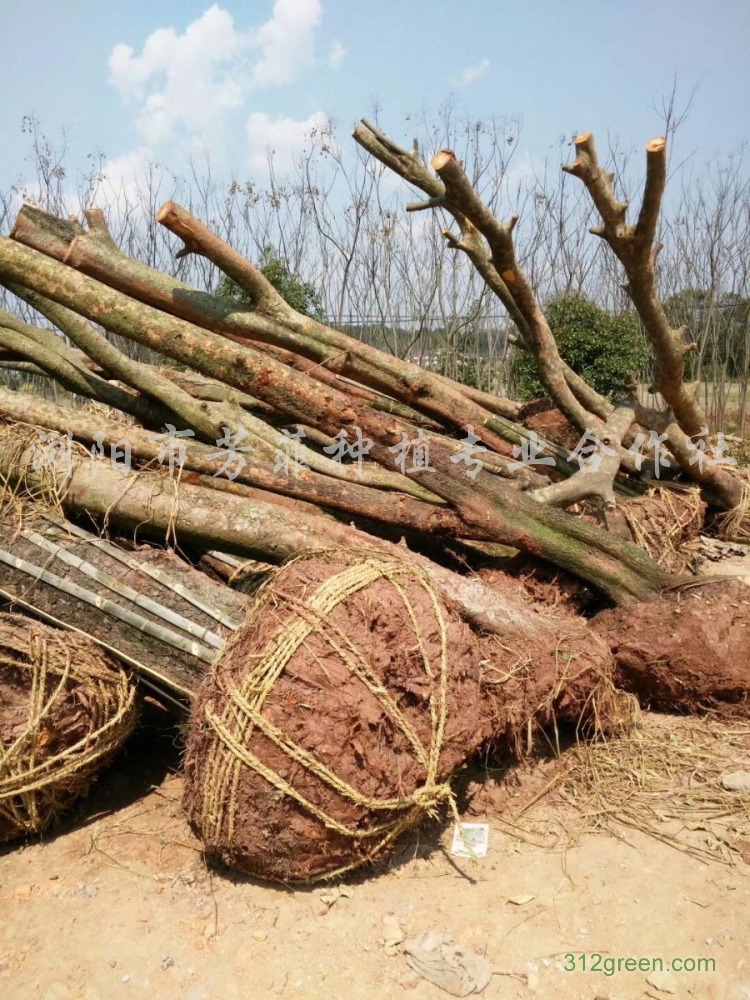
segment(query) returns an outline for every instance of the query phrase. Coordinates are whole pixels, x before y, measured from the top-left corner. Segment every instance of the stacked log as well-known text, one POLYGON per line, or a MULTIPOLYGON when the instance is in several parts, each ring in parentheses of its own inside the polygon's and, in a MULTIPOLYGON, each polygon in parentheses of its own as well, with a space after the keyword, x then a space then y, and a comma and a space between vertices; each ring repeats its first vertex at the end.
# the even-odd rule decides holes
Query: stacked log
POLYGON ((539 443, 517 422, 519 407, 384 354, 291 309, 262 274, 181 207, 168 202, 156 218, 185 242, 181 253, 203 253, 246 291, 247 306, 195 289, 126 256, 113 244, 101 212, 87 212, 88 229, 25 205, 9 238, 0 237, 0 284, 34 311, 38 324, 0 313, 2 361, 53 379, 70 394, 69 406, 0 387, 0 596, 12 606, 84 635, 128 666, 141 681, 192 713, 187 753, 186 811, 210 854, 268 879, 324 878, 382 856, 408 828, 453 802, 450 780, 487 742, 513 749, 537 730, 568 720, 585 732, 613 732, 634 722, 639 695, 651 704, 683 710, 744 706, 750 683, 750 642, 736 652, 736 637, 750 627, 750 604, 737 589, 668 570, 637 543, 607 529, 607 516, 648 487, 623 457, 635 410, 629 401, 605 412, 607 458, 589 486, 561 447, 539 443), (538 558, 578 578, 610 611, 590 624, 572 613, 541 608, 501 583, 487 587, 472 571, 480 563, 502 568, 497 547, 538 558), (683 637, 709 606, 696 598, 709 588, 717 624, 702 635, 722 638, 711 664, 684 655, 683 637), (602 526, 560 507, 593 494, 606 502, 602 526), (149 349, 163 364, 136 362, 114 346, 113 334, 149 349), (635 651, 626 641, 638 620, 665 626, 649 630, 651 649, 635 651))

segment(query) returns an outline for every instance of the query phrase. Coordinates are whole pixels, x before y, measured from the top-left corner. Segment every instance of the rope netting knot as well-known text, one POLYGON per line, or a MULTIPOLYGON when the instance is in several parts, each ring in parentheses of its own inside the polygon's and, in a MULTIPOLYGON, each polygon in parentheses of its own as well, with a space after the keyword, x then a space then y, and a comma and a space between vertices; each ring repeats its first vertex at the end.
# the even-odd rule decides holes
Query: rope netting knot
POLYGON ((206 843, 231 843, 236 831, 238 786, 243 768, 249 768, 332 831, 366 845, 366 857, 325 876, 342 873, 376 856, 401 834, 437 812, 446 802, 458 818, 450 783, 437 780, 447 716, 449 670, 448 620, 445 608, 426 575, 412 564, 371 554, 338 550, 330 553, 330 560, 347 568, 338 569, 303 596, 283 592, 283 574, 289 563, 273 574, 258 593, 246 623, 275 620, 281 624, 259 651, 248 657, 247 669, 238 676, 222 668, 243 640, 242 629, 229 640, 213 668, 212 679, 224 696, 224 705, 218 712, 210 699, 204 706, 204 720, 213 737, 203 776, 202 828, 206 843), (377 701, 383 714, 405 739, 424 772, 424 779, 411 794, 375 798, 356 789, 318 756, 280 730, 263 711, 278 679, 311 636, 316 636, 377 701), (375 670, 366 650, 359 648, 331 616, 335 609, 349 598, 380 580, 388 581, 402 602, 418 646, 419 659, 428 683, 429 740, 423 740, 393 694, 375 670), (296 767, 304 769, 347 802, 377 814, 389 814, 369 825, 356 828, 338 820, 253 752, 250 745, 254 733, 260 733, 296 767), (427 622, 415 603, 417 594, 426 599, 433 619, 427 622), (431 653, 425 640, 427 629, 438 634, 438 654, 431 653))
POLYGON ((90 783, 133 730, 137 715, 136 690, 124 671, 106 656, 90 639, 54 629, 18 615, 0 614, 0 842, 43 830, 89 788, 90 783))

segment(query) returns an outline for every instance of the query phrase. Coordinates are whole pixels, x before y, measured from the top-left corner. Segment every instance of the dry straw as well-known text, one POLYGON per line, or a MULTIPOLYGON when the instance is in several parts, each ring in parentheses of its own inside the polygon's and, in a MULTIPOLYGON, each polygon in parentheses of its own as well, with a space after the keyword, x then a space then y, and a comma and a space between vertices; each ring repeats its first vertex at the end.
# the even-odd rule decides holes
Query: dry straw
POLYGON ((742 485, 742 491, 740 501, 737 506, 723 514, 718 516, 716 520, 719 537, 726 541, 735 542, 746 544, 750 542, 750 470, 743 470, 740 474, 742 485))
POLYGON ((136 689, 124 671, 87 638, 54 629, 18 615, 2 614, 0 618, 0 841, 42 831, 87 790, 91 782, 131 733, 137 719, 136 689))
POLYGON ((22 521, 24 508, 31 500, 38 509, 63 516, 62 505, 69 478, 64 457, 68 448, 71 469, 88 454, 81 444, 72 442, 55 432, 20 422, 0 425, 0 449, 4 457, 3 466, 14 471, 12 480, 5 478, 0 472, 0 513, 6 519, 13 516, 22 521))
POLYGON ((238 789, 243 768, 250 768, 332 831, 366 845, 366 855, 354 863, 319 877, 331 878, 373 859, 398 837, 447 802, 456 811, 449 784, 437 780, 446 722, 448 678, 448 622, 438 595, 423 572, 409 563, 373 555, 338 550, 330 554, 333 562, 347 561, 350 565, 327 578, 304 601, 282 593, 274 585, 283 569, 273 574, 260 590, 250 614, 253 618, 277 612, 280 604, 286 608, 284 625, 252 660, 236 685, 228 686, 221 664, 243 640, 242 631, 231 638, 213 669, 213 680, 226 694, 225 706, 217 713, 210 702, 205 705, 205 719, 214 737, 202 776, 203 792, 202 833, 207 844, 231 843, 235 832, 238 789), (263 713, 263 707, 286 666, 312 633, 317 634, 378 701, 385 715, 405 736, 426 775, 423 784, 410 795, 377 800, 360 793, 314 755, 281 732, 263 713), (430 739, 427 747, 371 666, 365 651, 358 648, 330 619, 331 612, 345 600, 384 578, 396 589, 410 619, 429 686, 430 739), (310 801, 302 793, 251 751, 251 739, 257 729, 296 765, 308 771, 344 799, 367 810, 392 814, 387 820, 362 829, 352 829, 310 801), (440 641, 440 655, 433 659, 425 646, 425 627, 409 594, 417 587, 430 601, 440 641))
POLYGON ((635 543, 646 551, 653 560, 670 572, 683 573, 691 570, 695 555, 686 546, 699 535, 704 523, 705 505, 697 488, 672 485, 652 489, 644 496, 622 503, 619 507, 627 523, 635 543))
POLYGON ((541 846, 570 847, 585 832, 604 829, 620 836, 625 828, 640 832, 702 860, 735 865, 750 864, 750 795, 727 790, 721 780, 726 773, 750 769, 750 729, 747 724, 712 717, 700 718, 664 716, 647 713, 640 726, 617 738, 580 742, 563 754, 554 766, 554 774, 541 791, 514 811, 512 805, 498 819, 524 838, 537 839, 541 830, 554 839, 541 846))

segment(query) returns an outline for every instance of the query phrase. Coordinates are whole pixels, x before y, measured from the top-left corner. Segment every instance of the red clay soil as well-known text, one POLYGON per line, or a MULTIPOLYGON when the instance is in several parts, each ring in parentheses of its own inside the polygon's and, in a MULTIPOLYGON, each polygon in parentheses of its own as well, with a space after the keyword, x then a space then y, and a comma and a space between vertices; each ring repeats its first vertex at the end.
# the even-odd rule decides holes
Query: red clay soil
MULTIPOLYGON (((54 702, 49 713, 35 732, 26 736, 21 746, 24 759, 28 759, 28 766, 48 759, 74 745, 86 735, 85 717, 76 701, 75 690, 65 690, 54 702)), ((29 727, 31 676, 29 672, 16 669, 10 665, 0 662, 0 752, 6 751, 27 734, 29 727)), ((20 816, 27 816, 19 795, 16 799, 0 801, 0 844, 29 832, 39 832, 15 818, 12 812, 14 804, 18 805, 20 816)), ((56 790, 55 813, 59 814, 66 810, 85 790, 75 781, 67 790, 64 786, 56 790)), ((59 679, 53 676, 49 678, 44 697, 48 699, 53 692, 59 679)), ((0 640, 0 658, 6 653, 0 640)), ((0 793, 4 776, 0 768, 0 793)))
POLYGON ((537 399, 524 404, 519 411, 518 422, 528 429, 536 432, 539 437, 572 451, 578 443, 581 436, 578 431, 550 399, 537 399))
POLYGON ((515 578, 496 570, 482 570, 479 574, 484 584, 502 593, 526 612, 515 621, 510 620, 503 638, 487 636, 481 638, 483 653, 482 685, 490 710, 493 742, 499 749, 507 745, 514 753, 524 753, 531 735, 534 740, 544 730, 561 722, 573 722, 584 732, 598 731, 614 733, 631 724, 634 711, 633 700, 612 685, 613 661, 608 645, 567 602, 555 607, 535 600, 525 580, 515 578))
MULTIPOLYGON (((440 662, 439 623, 426 591, 412 580, 401 578, 419 626, 419 638, 404 602, 392 582, 381 578, 338 604, 327 617, 325 629, 314 631, 293 655, 265 703, 263 715, 365 797, 378 800, 407 797, 424 784, 426 773, 409 741, 372 691, 350 671, 330 640, 348 642, 361 653, 427 748, 431 745, 430 694, 437 695, 436 682, 428 679, 418 644, 421 639, 436 675, 440 662)), ((281 881, 310 879, 366 860, 377 838, 356 839, 331 829, 289 795, 284 795, 250 767, 244 765, 239 773, 235 835, 230 838, 225 821, 221 835, 212 840, 203 819, 207 756, 216 737, 203 716, 207 704, 219 714, 253 662, 283 628, 301 617, 295 601, 310 597, 323 582, 352 563, 319 557, 293 563, 275 576, 272 599, 236 634, 213 677, 200 690, 193 712, 186 753, 186 811, 207 852, 240 869, 281 881)), ((448 623, 449 675, 446 724, 440 757, 439 781, 451 776, 489 735, 478 679, 479 644, 471 629, 443 607, 448 623)), ((328 816, 360 833, 395 818, 396 813, 355 804, 289 757, 256 728, 248 742, 252 752, 328 816)))
MULTIPOLYGON (((12 787, 15 794, 0 796, 0 843, 26 833, 38 832, 63 812, 84 793, 105 761, 94 767, 81 767, 60 781, 54 781, 54 774, 36 772, 36 779, 45 778, 45 782, 34 790, 17 791, 19 775, 16 768, 42 768, 54 758, 76 746, 106 721, 107 706, 100 704, 103 683, 102 669, 110 663, 104 653, 86 638, 57 630, 18 615, 0 614, 0 782, 0 793, 12 787), (31 700, 34 666, 42 638, 46 644, 47 673, 41 700, 47 707, 42 718, 30 727, 31 700), (76 665, 91 664, 91 677, 71 677, 61 686, 61 670, 67 654, 76 665), (14 747, 13 759, 6 755, 14 747)), ((135 721, 135 714, 132 710, 120 723, 122 740, 128 735, 135 721)))
POLYGON ((590 623, 610 646, 616 663, 615 680, 619 687, 637 694, 644 707, 658 710, 692 712, 711 711, 736 716, 750 714, 750 589, 740 581, 723 579, 697 586, 693 584, 666 592, 659 600, 603 611, 590 623))
POLYGON ((504 590, 510 585, 505 581, 511 581, 515 586, 514 591, 536 605, 542 605, 568 615, 590 615, 607 605, 607 601, 597 592, 586 586, 581 579, 527 553, 520 552, 504 561, 501 569, 487 567, 479 570, 477 574, 486 586, 504 590))
MULTIPOLYGON (((10 649, 4 646, 2 639, 2 619, 0 619, 0 748, 7 748, 26 732, 29 722, 32 673, 26 665, 29 661, 14 648, 10 649)), ((37 753, 40 749, 54 753, 74 744, 84 737, 87 731, 85 714, 82 710, 77 691, 71 686, 67 689, 62 690, 55 699, 40 726, 37 736, 37 753)), ((59 676, 49 675, 42 700, 46 702, 58 686, 59 676)))
MULTIPOLYGON (((604 727, 631 714, 632 702, 612 688, 610 651, 582 620, 535 610, 516 581, 506 581, 518 598, 518 621, 509 620, 507 637, 481 640, 444 605, 440 611, 449 621, 449 675, 446 725, 440 758, 438 780, 448 780, 492 736, 496 742, 518 748, 520 740, 556 719, 574 719, 598 710, 604 727)), ((232 866, 261 877, 285 881, 310 880, 371 859, 372 838, 354 839, 330 827, 247 765, 238 769, 234 834, 230 834, 226 817, 218 830, 206 821, 205 805, 211 781, 206 763, 218 737, 205 719, 206 708, 219 715, 253 663, 285 626, 300 616, 295 600, 308 598, 323 582, 352 562, 318 557, 292 563, 274 578, 272 594, 231 641, 213 677, 200 690, 192 716, 187 745, 185 805, 190 821, 208 852, 232 866)), ((323 630, 311 634, 294 654, 264 703, 263 716, 364 796, 377 800, 408 797, 425 782, 425 771, 408 740, 371 691, 349 670, 323 630)), ((391 582, 381 578, 339 604, 326 619, 359 650, 401 710, 426 748, 431 744, 430 697, 436 685, 426 676, 415 629, 403 600, 391 582)), ((397 814, 354 803, 290 758, 256 728, 245 746, 327 816, 362 834, 397 814)), ((439 663, 438 619, 426 592, 413 580, 402 580, 432 665, 439 663)))

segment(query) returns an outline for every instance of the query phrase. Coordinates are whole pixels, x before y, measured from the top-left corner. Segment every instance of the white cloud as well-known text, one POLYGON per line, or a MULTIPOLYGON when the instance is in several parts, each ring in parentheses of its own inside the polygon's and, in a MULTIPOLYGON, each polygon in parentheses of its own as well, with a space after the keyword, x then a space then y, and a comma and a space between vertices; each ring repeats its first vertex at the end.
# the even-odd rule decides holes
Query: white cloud
POLYGON ((138 106, 136 126, 147 142, 155 144, 171 140, 182 133, 206 142, 215 137, 231 113, 241 107, 252 90, 289 84, 314 63, 314 47, 322 10, 320 0, 275 0, 270 18, 258 27, 244 31, 237 28, 231 15, 215 3, 180 34, 173 27, 156 29, 147 39, 139 55, 130 45, 117 44, 109 58, 110 78, 124 99, 138 106))
POLYGON ((151 150, 146 147, 140 147, 113 159, 106 161, 101 172, 101 181, 115 191, 129 191, 133 189, 137 190, 139 183, 155 164, 155 158, 151 150))
POLYGON ((249 164, 254 170, 263 171, 268 163, 269 156, 273 157, 274 169, 280 174, 288 172, 293 165, 295 156, 301 152, 310 141, 312 133, 321 133, 329 128, 329 121, 323 112, 317 112, 303 120, 297 120, 287 117, 272 118, 263 112, 255 112, 248 118, 246 128, 249 147, 249 164))
POLYGON ((483 58, 477 64, 464 68, 455 80, 455 85, 461 88, 469 86, 486 74, 490 67, 490 60, 487 58, 483 58))
POLYGON ((338 69, 347 53, 346 49, 338 40, 334 40, 330 47, 328 58, 328 64, 331 69, 338 69))
POLYGON ((313 65, 315 34, 321 20, 322 10, 320 0, 276 0, 271 18, 259 28, 253 42, 260 49, 261 57, 253 69, 252 83, 259 87, 284 85, 293 81, 301 72, 313 65))
POLYGON ((241 105, 243 94, 235 74, 238 60, 246 49, 246 40, 236 31, 231 15, 214 5, 179 36, 173 28, 159 29, 149 36, 139 56, 130 46, 118 45, 113 49, 109 62, 111 78, 123 96, 139 105, 140 110, 136 120, 137 128, 149 143, 173 139, 179 127, 199 136, 209 133, 218 115, 241 105))

